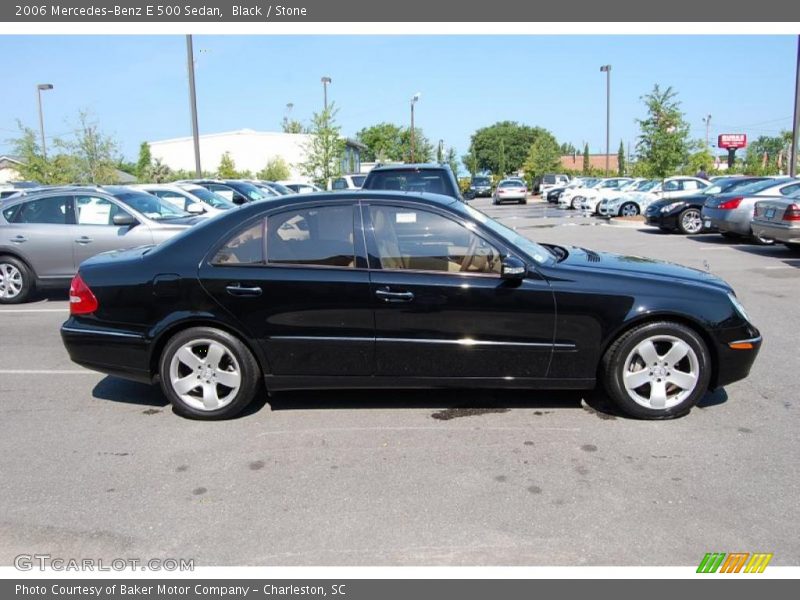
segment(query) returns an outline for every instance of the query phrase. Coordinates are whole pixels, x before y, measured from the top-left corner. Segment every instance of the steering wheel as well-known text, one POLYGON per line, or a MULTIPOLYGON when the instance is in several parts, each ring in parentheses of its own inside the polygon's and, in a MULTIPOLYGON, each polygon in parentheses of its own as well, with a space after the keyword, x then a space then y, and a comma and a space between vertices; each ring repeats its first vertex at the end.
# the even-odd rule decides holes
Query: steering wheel
POLYGON ((460 268, 460 272, 466 272, 472 265, 475 259, 478 246, 480 242, 480 238, 476 235, 473 234, 472 239, 468 248, 465 256, 463 260, 460 268))

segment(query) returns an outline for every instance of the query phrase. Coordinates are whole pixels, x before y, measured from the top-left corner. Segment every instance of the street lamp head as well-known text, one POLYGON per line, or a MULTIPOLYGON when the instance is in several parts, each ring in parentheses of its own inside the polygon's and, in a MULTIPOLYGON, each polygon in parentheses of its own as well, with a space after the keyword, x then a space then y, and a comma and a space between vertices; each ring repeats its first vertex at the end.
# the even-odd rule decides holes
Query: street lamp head
POLYGON ((328 84, 332 83, 332 79, 331 78, 327 76, 323 76, 320 81, 324 84, 328 84))
POLYGON ((421 95, 421 92, 417 92, 412 96, 411 101, 412 103, 416 103, 420 99, 421 95))
POLYGON ((51 84, 37 84, 37 89, 41 91, 48 90, 52 90, 54 86, 51 84))
POLYGON ((603 72, 609 72, 611 69, 611 65, 604 65, 600 67, 600 71, 603 72))

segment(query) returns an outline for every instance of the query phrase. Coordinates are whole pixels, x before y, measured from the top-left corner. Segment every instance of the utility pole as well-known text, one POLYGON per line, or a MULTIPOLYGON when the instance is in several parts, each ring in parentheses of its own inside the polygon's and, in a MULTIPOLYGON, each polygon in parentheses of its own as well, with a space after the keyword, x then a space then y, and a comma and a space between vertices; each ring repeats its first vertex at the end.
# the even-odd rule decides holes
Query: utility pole
POLYGON ((47 160, 43 113, 42 104, 41 91, 52 90, 54 86, 51 84, 37 84, 38 108, 40 127, 41 142, 42 156, 45 161, 47 160))
POLYGON ((607 110, 606 113, 606 145, 605 168, 605 174, 607 178, 609 175, 609 165, 610 143, 610 81, 611 65, 604 65, 600 67, 600 71, 606 73, 607 92, 606 105, 607 110))
POLYGON ((187 66, 188 70, 192 126, 195 162, 195 171, 198 178, 202 176, 200 156, 199 131, 198 124, 195 75, 195 70, 192 35, 186 35, 187 53, 187 66))
POLYGON ((419 99, 422 93, 418 92, 412 96, 410 106, 411 112, 410 147, 410 161, 413 165, 414 162, 415 146, 415 132, 414 115, 415 105, 419 99))
POLYGON ((711 147, 709 146, 710 136, 710 125, 712 116, 713 115, 709 114, 702 119, 705 124, 706 131, 705 136, 705 144, 707 150, 711 147))
POLYGON ((332 79, 328 76, 324 76, 320 79, 323 85, 324 99, 324 109, 327 114, 328 109, 328 105, 327 88, 328 84, 332 83, 332 79))
POLYGON ((800 36, 798 36, 798 51, 797 56, 796 79, 795 101, 792 140, 789 175, 794 178, 797 174, 798 150, 798 135, 800 135, 800 46, 800 36))

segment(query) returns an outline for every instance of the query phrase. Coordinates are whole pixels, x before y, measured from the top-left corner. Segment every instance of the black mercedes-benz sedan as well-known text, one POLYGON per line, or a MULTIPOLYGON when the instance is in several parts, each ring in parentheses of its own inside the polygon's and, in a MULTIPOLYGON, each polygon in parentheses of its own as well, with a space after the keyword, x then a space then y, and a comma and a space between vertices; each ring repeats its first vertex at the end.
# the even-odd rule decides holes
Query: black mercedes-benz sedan
POLYGON ((88 368, 143 382, 158 382, 178 413, 196 418, 215 419, 236 416, 258 393, 293 389, 483 387, 588 389, 600 382, 623 412, 638 418, 666 418, 684 414, 709 390, 747 377, 762 340, 729 285, 709 273, 649 259, 594 252, 584 248, 536 244, 451 196, 365 191, 279 198, 267 203, 250 203, 208 220, 159 246, 100 254, 82 264, 70 288, 71 317, 61 327, 62 338, 73 361, 88 368))

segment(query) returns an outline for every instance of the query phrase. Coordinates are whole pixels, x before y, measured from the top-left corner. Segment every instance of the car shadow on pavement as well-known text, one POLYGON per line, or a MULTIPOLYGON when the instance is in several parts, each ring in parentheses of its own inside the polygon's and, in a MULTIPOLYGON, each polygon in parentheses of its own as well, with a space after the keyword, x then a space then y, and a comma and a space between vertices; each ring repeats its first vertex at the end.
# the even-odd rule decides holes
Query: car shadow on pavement
MULTIPOLYGON (((613 404, 603 390, 598 388, 591 390, 460 390, 456 389, 362 390, 328 390, 288 391, 261 395, 236 418, 241 418, 258 413, 269 403, 268 411, 313 410, 428 409, 434 411, 430 417, 440 420, 491 413, 501 413, 519 409, 527 409, 538 415, 564 409, 581 409, 603 419, 626 418, 613 404)), ((137 404, 148 407, 167 407, 169 403, 159 387, 107 376, 96 385, 92 392, 93 398, 126 404, 137 404)), ((704 396, 696 406, 701 409, 717 406, 727 401, 728 397, 724 389, 719 389, 704 396)))

